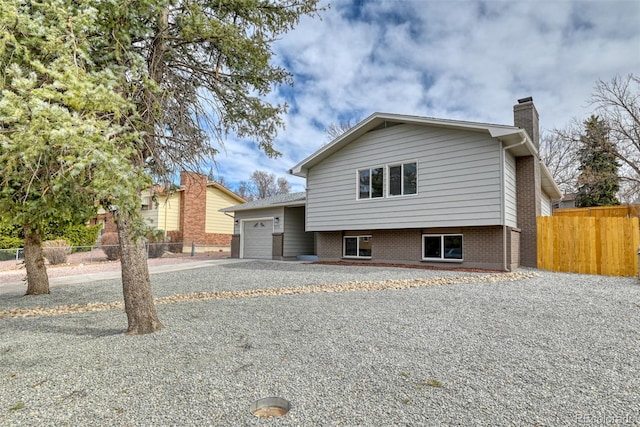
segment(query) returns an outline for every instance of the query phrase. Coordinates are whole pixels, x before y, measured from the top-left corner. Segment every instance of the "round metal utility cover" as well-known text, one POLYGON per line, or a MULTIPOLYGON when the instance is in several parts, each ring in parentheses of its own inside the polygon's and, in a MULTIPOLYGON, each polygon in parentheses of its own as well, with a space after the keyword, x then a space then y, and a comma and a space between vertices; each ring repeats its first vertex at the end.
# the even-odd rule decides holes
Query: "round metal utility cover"
POLYGON ((279 417, 287 414, 291 406, 289 401, 279 397, 266 397, 253 402, 251 406, 251 412, 256 416, 265 418, 270 417, 279 417))

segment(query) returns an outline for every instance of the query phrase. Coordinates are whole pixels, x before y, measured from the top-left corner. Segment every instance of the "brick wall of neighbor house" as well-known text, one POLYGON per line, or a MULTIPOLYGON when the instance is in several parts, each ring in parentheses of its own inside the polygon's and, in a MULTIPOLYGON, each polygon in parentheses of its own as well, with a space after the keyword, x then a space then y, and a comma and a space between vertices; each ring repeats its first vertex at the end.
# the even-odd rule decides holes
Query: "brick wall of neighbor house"
POLYGON ((180 205, 180 227, 183 233, 183 240, 186 245, 194 242, 198 243, 204 240, 205 228, 206 206, 206 187, 207 179, 204 175, 183 171, 180 176, 180 184, 183 189, 180 205))
POLYGON ((183 239, 185 246, 191 245, 193 242, 197 245, 222 246, 229 246, 232 239, 232 234, 214 233, 205 233, 206 222, 207 190, 207 179, 205 175, 182 171, 180 182, 183 188, 182 195, 180 202, 180 227, 183 233, 183 239))
POLYGON ((273 233, 272 238, 272 259, 277 260, 283 260, 283 253, 284 245, 283 247, 284 237, 284 233, 273 233))
POLYGON ((229 246, 231 242, 232 236, 231 234, 211 233, 204 233, 201 240, 196 240, 195 243, 202 244, 212 246, 229 246))
POLYGON ((102 223, 102 229, 100 234, 107 232, 117 232, 117 226, 114 219, 112 212, 107 212, 105 213, 101 213, 96 216, 88 221, 88 226, 94 226, 102 223))

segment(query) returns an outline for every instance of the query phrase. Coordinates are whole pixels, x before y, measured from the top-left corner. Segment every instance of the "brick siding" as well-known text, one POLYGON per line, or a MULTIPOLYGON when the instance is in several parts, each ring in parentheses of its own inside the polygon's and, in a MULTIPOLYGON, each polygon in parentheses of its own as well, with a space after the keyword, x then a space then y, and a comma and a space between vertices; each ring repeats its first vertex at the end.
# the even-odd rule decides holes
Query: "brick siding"
POLYGON ((183 234, 183 240, 185 245, 190 245, 194 243, 198 245, 223 246, 228 246, 231 244, 232 234, 214 233, 205 233, 206 217, 206 212, 207 180, 206 176, 196 173, 183 171, 181 174, 181 185, 183 189, 180 201, 180 227, 183 234))
MULTIPOLYGON (((427 229, 375 230, 371 232, 344 232, 344 235, 351 235, 370 234, 372 238, 372 255, 371 262, 399 263, 429 265, 444 267, 461 267, 505 270, 504 233, 507 232, 507 268, 512 267, 513 263, 511 255, 513 240, 510 235, 512 230, 498 226, 491 227, 468 227, 427 229), (464 261, 460 263, 456 262, 442 262, 422 261, 422 234, 462 234, 464 261)), ((318 232, 317 237, 317 253, 319 260, 331 261, 342 259, 343 232, 318 232)), ((360 259, 352 259, 358 262, 367 260, 360 259)))
POLYGON ((239 234, 235 234, 231 236, 230 247, 231 245, 230 253, 230 257, 233 258, 239 258, 240 256, 240 236, 239 234))
POLYGON ((193 243, 204 243, 205 237, 206 197, 206 186, 207 180, 206 176, 194 173, 182 171, 180 178, 180 183, 183 189, 180 204, 180 228, 183 234, 183 240, 185 245, 193 243))
POLYGON ((282 260, 283 258, 284 233, 273 233, 272 238, 272 259, 277 260, 282 260))
POLYGON ((511 271, 520 266, 520 237, 521 233, 520 230, 510 229, 510 242, 511 254, 509 262, 511 271))
MULTIPOLYGON (((541 181, 539 161, 533 156, 516 158, 517 214, 518 227, 522 230, 519 238, 520 254, 520 264, 529 267, 537 267, 537 218, 541 213, 541 181)), ((539 149, 539 115, 531 99, 522 99, 513 107, 514 115, 514 125, 525 130, 536 148, 539 149)))
POLYGON ((540 168, 538 160, 532 156, 525 157, 517 157, 516 162, 517 215, 518 226, 521 230, 520 241, 520 265, 528 267, 537 267, 537 218, 541 213, 540 174, 540 168))
POLYGON ((422 247, 420 230, 377 230, 372 237, 372 258, 383 260, 387 262, 413 262, 420 260, 422 247))
POLYGON ((514 116, 514 125, 523 129, 527 132, 535 147, 539 150, 539 115, 532 100, 530 101, 516 104, 513 108, 514 116))
POLYGON ((201 240, 195 240, 194 242, 197 244, 201 244, 215 246, 229 246, 231 242, 232 236, 231 234, 215 233, 204 233, 201 240))
POLYGON ((338 231, 339 232, 323 232, 317 233, 317 255, 320 260, 338 260, 342 258, 342 233, 338 231))
POLYGON ((503 227, 499 226, 493 227, 471 227, 462 229, 463 241, 464 264, 471 266, 486 266, 483 268, 497 269, 504 270, 504 242, 503 227))

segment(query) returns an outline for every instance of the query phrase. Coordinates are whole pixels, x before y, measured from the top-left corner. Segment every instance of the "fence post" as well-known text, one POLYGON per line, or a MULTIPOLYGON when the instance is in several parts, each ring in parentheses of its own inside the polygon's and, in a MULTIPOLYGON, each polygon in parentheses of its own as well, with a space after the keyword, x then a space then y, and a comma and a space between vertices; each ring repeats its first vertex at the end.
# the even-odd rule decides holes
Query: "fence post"
POLYGON ((15 263, 16 267, 18 265, 19 253, 20 248, 17 248, 16 251, 15 263))

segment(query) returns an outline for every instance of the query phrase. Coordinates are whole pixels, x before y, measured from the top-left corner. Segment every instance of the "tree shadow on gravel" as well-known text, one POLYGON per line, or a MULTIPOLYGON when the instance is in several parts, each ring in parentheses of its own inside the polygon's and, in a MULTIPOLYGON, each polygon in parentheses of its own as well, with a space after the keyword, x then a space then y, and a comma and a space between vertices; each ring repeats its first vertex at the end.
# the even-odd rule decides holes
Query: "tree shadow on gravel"
POLYGON ((37 334, 54 334, 76 336, 83 336, 96 338, 100 338, 120 335, 125 336, 126 328, 103 328, 78 324, 77 326, 68 324, 60 325, 54 323, 48 318, 43 317, 38 319, 30 318, 25 318, 23 322, 7 324, 1 326, 7 331, 14 328, 19 332, 25 332, 37 334))

